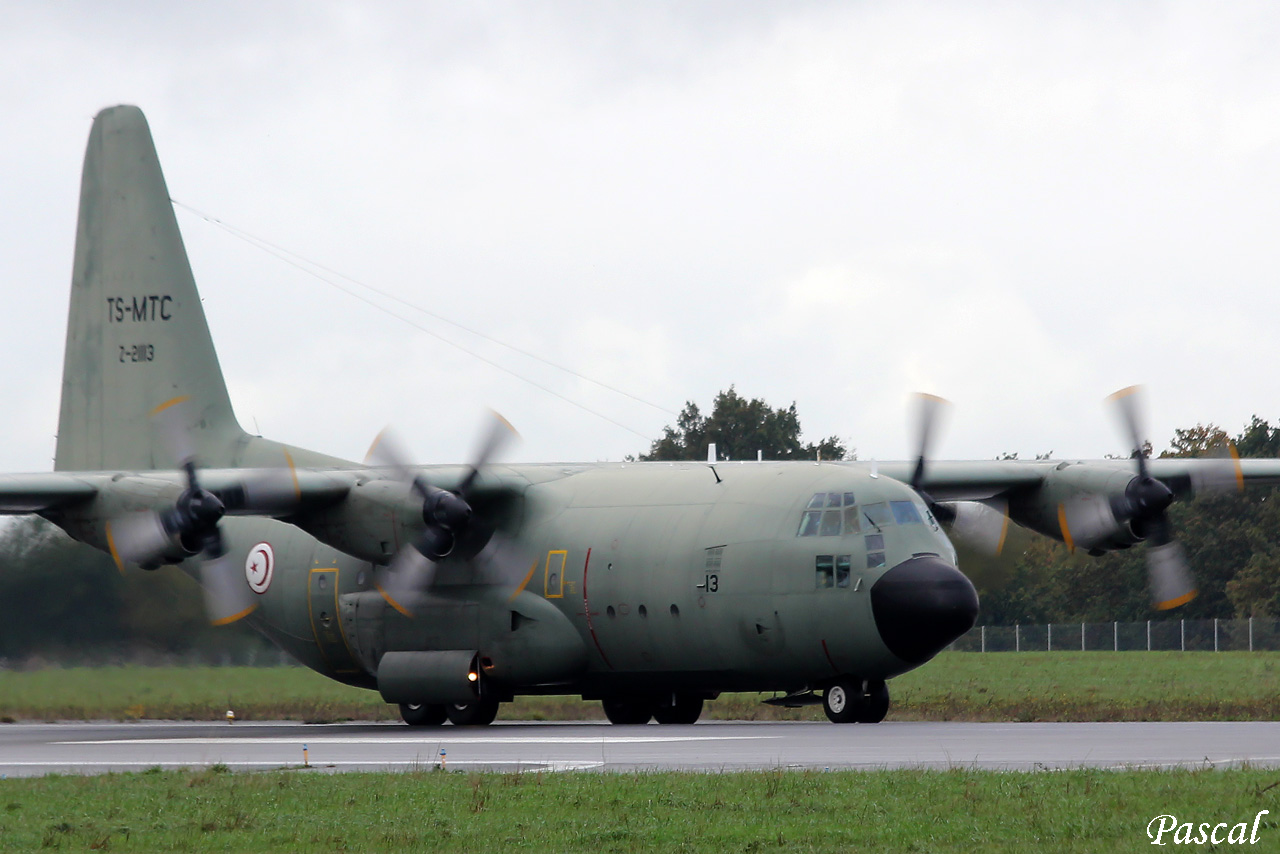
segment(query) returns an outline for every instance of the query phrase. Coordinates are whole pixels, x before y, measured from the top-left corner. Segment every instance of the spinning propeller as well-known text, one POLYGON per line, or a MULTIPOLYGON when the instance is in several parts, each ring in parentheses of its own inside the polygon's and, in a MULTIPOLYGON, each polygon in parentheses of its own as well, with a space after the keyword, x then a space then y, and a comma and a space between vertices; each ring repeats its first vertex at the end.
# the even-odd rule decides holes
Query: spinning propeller
MULTIPOLYGON (((1064 503, 1060 508, 1060 520, 1064 539, 1070 547, 1103 541, 1113 532, 1127 525, 1135 536, 1149 541, 1146 557, 1150 589, 1156 609, 1167 610, 1191 601, 1198 593, 1182 546, 1176 540, 1166 511, 1176 497, 1169 487, 1151 474, 1146 454, 1147 444, 1140 414, 1139 386, 1132 386, 1116 392, 1108 397, 1132 445, 1136 474, 1121 494, 1111 496, 1095 495, 1081 497, 1064 503)), ((1238 485, 1234 449, 1228 446, 1223 454, 1206 460, 1196 470, 1193 485, 1197 492, 1221 491, 1238 485)))
POLYGON ((984 554, 995 556, 1001 553, 1007 536, 1009 519, 1006 502, 1000 501, 979 502, 975 501, 937 502, 924 488, 927 464, 934 434, 948 401, 938 396, 921 393, 916 395, 918 403, 917 424, 917 457, 910 483, 911 488, 921 497, 939 522, 948 526, 950 535, 955 539, 984 554))
POLYGON ((481 583, 510 584, 519 578, 524 566, 516 548, 508 541, 493 532, 492 521, 477 513, 472 505, 477 479, 498 453, 519 436, 502 416, 493 411, 490 424, 466 476, 453 490, 446 490, 431 485, 410 466, 406 452, 385 429, 370 448, 368 459, 390 467, 423 501, 422 517, 426 525, 421 535, 412 543, 401 548, 388 565, 378 570, 375 581, 378 590, 390 605, 407 616, 413 616, 409 606, 416 595, 434 585, 440 561, 454 553, 461 544, 471 545, 483 540, 484 546, 474 554, 459 555, 471 559, 475 579, 481 583))
MULTIPOLYGON (((137 563, 145 567, 188 557, 198 557, 200 581, 210 622, 217 625, 233 622, 250 613, 257 603, 244 577, 227 555, 219 524, 229 507, 220 496, 200 486, 192 439, 187 397, 177 397, 150 412, 186 476, 186 486, 170 508, 125 514, 107 522, 106 533, 112 556, 122 569, 124 561, 137 563)), ((226 491, 234 509, 251 511, 279 504, 292 488, 282 478, 265 474, 226 491)))

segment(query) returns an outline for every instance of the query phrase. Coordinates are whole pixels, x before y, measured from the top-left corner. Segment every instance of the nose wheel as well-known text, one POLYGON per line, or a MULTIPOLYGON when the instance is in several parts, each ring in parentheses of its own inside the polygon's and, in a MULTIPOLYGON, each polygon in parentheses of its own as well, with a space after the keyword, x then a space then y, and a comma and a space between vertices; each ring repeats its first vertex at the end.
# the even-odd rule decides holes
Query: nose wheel
POLYGON ((886 683, 881 680, 867 680, 843 677, 828 685, 824 693, 823 702, 824 711, 830 721, 837 723, 879 723, 885 718, 889 705, 889 694, 886 683))

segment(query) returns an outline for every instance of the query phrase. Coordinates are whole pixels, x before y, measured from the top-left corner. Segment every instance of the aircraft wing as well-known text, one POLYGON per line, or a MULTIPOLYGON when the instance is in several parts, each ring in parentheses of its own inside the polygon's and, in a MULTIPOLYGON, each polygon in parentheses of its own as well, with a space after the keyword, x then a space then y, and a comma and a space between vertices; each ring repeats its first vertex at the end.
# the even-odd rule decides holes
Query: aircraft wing
MULTIPOLYGON (((253 515, 283 515, 333 503, 342 499, 350 490, 353 480, 349 472, 300 469, 296 470, 210 469, 199 472, 204 486, 227 500, 229 513, 236 514, 246 492, 252 498, 257 498, 253 515)), ((161 486, 171 484, 179 490, 184 484, 186 475, 179 471, 117 472, 60 472, 0 475, 0 515, 40 513, 90 501, 120 480, 144 480, 161 486)))
MULTIPOLYGON (((929 464, 922 487, 937 500, 979 500, 1004 497, 1036 490, 1055 479, 1056 474, 1082 466, 1094 470, 1110 470, 1119 473, 1136 473, 1134 462, 1125 458, 1081 461, 1055 460, 936 461, 929 464)), ((1220 490, 1250 485, 1280 485, 1280 459, 1254 459, 1156 458, 1148 461, 1150 473, 1179 495, 1195 492, 1199 485, 1212 485, 1220 490)), ((877 470, 884 475, 909 483, 915 464, 911 462, 880 463, 877 470)))
POLYGON ((0 475, 0 514, 9 515, 35 513, 91 499, 97 494, 98 488, 94 481, 103 481, 107 478, 99 472, 87 479, 77 475, 60 473, 40 473, 36 474, 10 474, 0 475))

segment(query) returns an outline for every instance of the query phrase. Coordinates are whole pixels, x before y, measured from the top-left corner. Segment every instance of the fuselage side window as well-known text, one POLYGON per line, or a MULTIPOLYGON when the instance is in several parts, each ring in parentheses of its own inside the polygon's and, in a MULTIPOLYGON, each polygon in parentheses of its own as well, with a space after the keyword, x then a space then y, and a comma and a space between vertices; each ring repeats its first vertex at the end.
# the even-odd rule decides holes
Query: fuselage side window
POLYGON ((815 562, 815 585, 817 589, 827 589, 833 587, 833 569, 834 555, 817 555, 815 562))
POLYGON ((848 588, 850 585, 851 555, 838 555, 836 562, 836 586, 840 588, 848 588))

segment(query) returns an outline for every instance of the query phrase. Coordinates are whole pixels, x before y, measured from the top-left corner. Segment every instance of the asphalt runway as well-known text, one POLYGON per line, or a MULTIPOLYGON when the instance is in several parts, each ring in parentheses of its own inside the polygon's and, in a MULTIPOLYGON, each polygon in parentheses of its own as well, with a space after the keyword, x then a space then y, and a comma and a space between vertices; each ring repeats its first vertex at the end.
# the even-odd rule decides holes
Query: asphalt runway
POLYGON ((782 768, 836 769, 941 768, 965 767, 1004 770, 1048 770, 1079 767, 1120 768, 1218 767, 1246 764, 1280 768, 1280 722, 1106 723, 986 723, 890 722, 872 726, 779 722, 705 722, 690 726, 614 726, 602 723, 502 723, 483 728, 413 729, 399 724, 193 723, 98 723, 14 724, 0 726, 0 775, 13 776, 143 770, 149 768, 199 768, 220 763, 236 769, 265 769, 308 765, 320 771, 402 771, 434 767, 443 761, 447 769, 504 771, 637 770, 723 771, 782 768))

